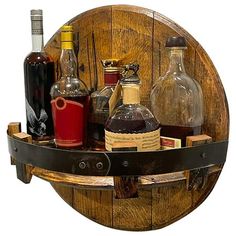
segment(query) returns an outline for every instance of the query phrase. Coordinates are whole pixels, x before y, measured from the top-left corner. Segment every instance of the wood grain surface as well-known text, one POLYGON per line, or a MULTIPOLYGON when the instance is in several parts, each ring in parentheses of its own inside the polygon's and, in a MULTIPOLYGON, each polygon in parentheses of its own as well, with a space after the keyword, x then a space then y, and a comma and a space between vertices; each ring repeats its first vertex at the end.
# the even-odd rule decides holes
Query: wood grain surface
MULTIPOLYGON (((185 54, 185 65, 187 73, 198 81, 203 89, 204 99, 204 133, 212 137, 214 141, 218 141, 228 139, 229 129, 229 117, 227 101, 223 87, 218 74, 210 59, 199 43, 183 29, 172 21, 158 13, 147 9, 131 6, 116 5, 97 8, 78 15, 67 23, 74 26, 74 40, 75 48, 78 58, 80 78, 86 83, 91 90, 98 84, 99 89, 104 85, 102 68, 100 59, 115 58, 121 59, 123 63, 136 62, 140 65, 139 75, 142 82, 141 91, 141 102, 147 106, 150 104, 149 97, 153 82, 161 75, 165 73, 169 63, 168 54, 164 47, 167 37, 180 35, 186 38, 188 48, 185 54)), ((217 181, 220 171, 212 173, 203 189, 187 191, 185 180, 180 178, 176 181, 163 182, 154 178, 143 177, 143 181, 153 182, 152 188, 146 189, 139 189, 139 197, 131 199, 115 199, 111 183, 104 181, 110 189, 81 189, 76 187, 77 182, 69 177, 63 177, 40 172, 40 170, 34 169, 38 176, 52 181, 55 189, 65 201, 80 213, 97 222, 110 227, 128 230, 147 230, 164 227, 181 218, 196 208, 207 197, 217 181)), ((58 31, 47 44, 45 49, 57 63, 60 55, 60 36, 58 31)), ((55 69, 59 76, 58 62, 55 69)))

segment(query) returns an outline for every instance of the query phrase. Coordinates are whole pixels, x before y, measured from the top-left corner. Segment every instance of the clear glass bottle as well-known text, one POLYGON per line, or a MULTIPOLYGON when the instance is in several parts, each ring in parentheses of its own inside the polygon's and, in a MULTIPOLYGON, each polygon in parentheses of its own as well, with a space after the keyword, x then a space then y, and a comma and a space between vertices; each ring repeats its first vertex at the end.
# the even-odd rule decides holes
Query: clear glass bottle
POLYGON ((169 37, 166 42, 166 47, 170 52, 170 61, 168 70, 165 75, 156 80, 152 89, 150 98, 152 111, 155 116, 161 123, 161 135, 164 136, 181 139, 182 146, 186 146, 186 136, 201 134, 201 127, 203 123, 203 97, 201 87, 197 81, 186 74, 183 61, 184 51, 187 47, 186 46, 185 37, 169 37))
MULTIPOLYGON (((121 77, 121 67, 118 66, 120 60, 114 59, 107 59, 101 61, 104 69, 104 81, 105 87, 92 93, 91 96, 91 103, 89 117, 88 131, 89 145, 91 149, 96 150, 105 150, 105 134, 104 130, 106 121, 109 116, 109 100, 114 90, 117 83, 121 77)), ((120 101, 119 105, 122 103, 120 101)))
POLYGON ((113 111, 112 115, 108 119, 105 126, 105 140, 106 150, 110 151, 119 150, 124 150, 149 151, 158 150, 160 147, 160 134, 159 123, 150 111, 144 106, 140 104, 140 80, 137 73, 139 66, 136 64, 131 64, 126 66, 126 72, 121 80, 121 83, 123 95, 123 104, 113 111))
POLYGON ((25 58, 24 63, 24 74, 25 92, 26 110, 27 132, 28 134, 32 135, 33 139, 37 141, 48 140, 53 139, 54 135, 52 116, 51 108, 50 103, 50 89, 54 81, 54 63, 52 59, 46 54, 44 50, 43 35, 43 14, 42 10, 31 10, 31 17, 32 39, 32 52, 25 58))
POLYGON ((77 59, 74 52, 73 45, 73 30, 72 26, 63 26, 61 30, 61 50, 60 61, 61 77, 52 87, 50 92, 52 99, 51 104, 54 124, 55 134, 55 141, 57 146, 64 148, 83 148, 86 144, 86 139, 87 117, 88 110, 89 104, 89 93, 87 87, 84 82, 79 79, 77 73, 77 59))

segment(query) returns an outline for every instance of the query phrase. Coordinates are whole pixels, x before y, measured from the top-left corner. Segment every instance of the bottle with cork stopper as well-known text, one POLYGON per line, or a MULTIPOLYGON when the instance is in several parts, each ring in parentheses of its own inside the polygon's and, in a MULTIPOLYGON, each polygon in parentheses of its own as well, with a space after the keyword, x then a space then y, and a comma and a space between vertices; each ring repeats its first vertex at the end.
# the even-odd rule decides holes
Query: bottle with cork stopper
POLYGON ((110 117, 108 119, 106 123, 105 130, 105 134, 106 150, 111 151, 117 151, 122 150, 131 151, 152 151, 160 149, 160 134, 159 123, 150 111, 144 106, 140 104, 140 80, 137 74, 139 68, 139 64, 130 64, 125 66, 125 70, 122 72, 123 76, 121 80, 122 91, 123 97, 123 104, 114 110, 110 117))
POLYGON ((184 37, 177 36, 179 37, 169 37, 166 42, 166 47, 169 52, 169 58, 170 60, 167 72, 162 76, 156 80, 152 89, 150 98, 152 111, 155 116, 161 123, 161 136, 174 138, 180 140, 182 146, 186 146, 186 137, 189 136, 201 134, 201 129, 203 122, 203 97, 202 90, 199 83, 193 78, 192 78, 186 73, 184 65, 184 52, 187 48, 186 41, 184 37))

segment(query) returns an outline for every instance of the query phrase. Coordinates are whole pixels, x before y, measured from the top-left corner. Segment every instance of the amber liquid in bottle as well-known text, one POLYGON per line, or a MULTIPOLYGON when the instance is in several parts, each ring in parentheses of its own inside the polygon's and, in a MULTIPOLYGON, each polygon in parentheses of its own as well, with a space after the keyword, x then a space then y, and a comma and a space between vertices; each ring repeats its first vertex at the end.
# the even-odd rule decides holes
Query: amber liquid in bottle
POLYGON ((169 126, 161 125, 161 135, 164 136, 181 139, 181 142, 182 146, 186 146, 186 137, 189 136, 201 134, 201 126, 193 127, 189 127, 173 126, 169 126))
POLYGON ((151 105, 154 116, 160 121, 161 127, 161 135, 164 136, 174 138, 181 139, 181 146, 186 146, 186 137, 189 136, 201 134, 201 129, 204 120, 203 107, 203 99, 202 90, 199 83, 195 79, 190 77, 185 71, 184 62, 184 50, 186 50, 186 43, 184 37, 171 37, 167 39, 166 48, 169 49, 170 61, 168 69, 166 73, 155 81, 154 85, 151 92, 151 105))
POLYGON ((105 138, 104 125, 108 117, 107 113, 99 113, 101 114, 97 114, 96 117, 91 117, 90 115, 88 127, 89 137, 89 146, 94 150, 105 150, 105 138))
POLYGON ((54 73, 54 64, 49 58, 46 54, 36 52, 32 52, 24 61, 25 83, 25 92, 27 107, 27 113, 32 112, 33 119, 27 119, 27 133, 32 135, 35 139, 39 140, 48 139, 52 138, 54 133, 53 126, 50 101, 51 100, 50 93, 50 89, 53 83, 54 73))
MULTIPOLYGON (((102 63, 104 67, 104 81, 105 87, 102 89, 95 92, 91 94, 91 99, 89 119, 88 130, 89 143, 89 147, 93 150, 102 151, 100 150, 105 150, 105 134, 104 127, 105 129, 105 124, 109 116, 109 100, 113 93, 116 84, 119 80, 121 76, 119 67, 114 67, 114 61, 104 60, 103 59, 102 63), (112 64, 105 67, 105 62, 109 62, 112 64)), ((121 105, 121 101, 119 101, 117 106, 121 105)))
POLYGON ((119 119, 108 120, 107 124, 106 125, 106 130, 109 131, 116 133, 141 133, 150 132, 158 129, 159 128, 159 124, 157 123, 155 118, 141 119, 141 117, 133 117, 133 120, 119 119))
POLYGON ((152 151, 160 149, 160 124, 149 110, 144 106, 140 104, 140 80, 137 74, 138 67, 137 63, 128 65, 129 73, 133 71, 131 75, 127 73, 122 79, 121 82, 123 98, 123 104, 113 111, 112 115, 108 119, 105 126, 105 134, 106 148, 108 151, 119 150, 124 150, 132 148, 136 148, 137 151, 152 151))
POLYGON ((60 148, 71 149, 82 149, 86 148, 86 138, 87 120, 87 116, 89 104, 89 93, 86 85, 78 78, 77 69, 77 59, 74 52, 73 45, 73 30, 72 26, 63 26, 61 30, 61 53, 60 60, 61 76, 59 80, 52 85, 50 93, 52 98, 51 102, 53 118, 53 122, 55 131, 55 140, 56 146, 60 148))

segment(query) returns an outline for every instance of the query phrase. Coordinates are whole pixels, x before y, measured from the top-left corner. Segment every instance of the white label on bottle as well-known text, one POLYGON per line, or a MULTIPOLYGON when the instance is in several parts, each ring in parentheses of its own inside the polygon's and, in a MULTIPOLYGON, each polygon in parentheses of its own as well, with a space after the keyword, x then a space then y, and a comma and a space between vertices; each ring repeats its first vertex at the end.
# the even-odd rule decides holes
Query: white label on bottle
POLYGON ((157 130, 145 133, 132 134, 128 133, 116 133, 108 131, 105 130, 105 142, 106 150, 110 151, 114 151, 117 148, 122 148, 122 147, 126 148, 130 148, 134 149, 138 151, 152 151, 159 150, 160 148, 160 129, 157 130))
POLYGON ((40 137, 44 135, 46 135, 46 126, 45 122, 47 121, 48 117, 47 113, 46 112, 43 108, 40 111, 40 117, 37 117, 35 112, 31 106, 30 105, 27 99, 26 100, 26 110, 27 120, 29 123, 29 128, 30 132, 40 137))
POLYGON ((121 96, 121 86, 119 81, 118 81, 112 94, 109 100, 109 115, 111 115, 117 104, 121 96))

